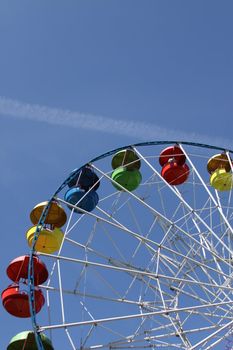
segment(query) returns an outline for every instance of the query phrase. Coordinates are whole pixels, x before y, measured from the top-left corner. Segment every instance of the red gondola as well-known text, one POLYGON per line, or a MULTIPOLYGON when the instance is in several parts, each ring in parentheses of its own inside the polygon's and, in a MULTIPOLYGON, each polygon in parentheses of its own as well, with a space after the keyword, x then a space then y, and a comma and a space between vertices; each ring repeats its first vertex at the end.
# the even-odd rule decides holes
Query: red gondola
MULTIPOLYGON (((27 291, 23 290, 20 290, 19 284, 17 283, 9 286, 3 291, 1 296, 3 305, 7 312, 14 316, 22 318, 25 318, 30 317, 30 308, 28 295, 27 291)), ((35 288, 34 292, 35 308, 35 312, 37 313, 40 311, 44 304, 45 300, 42 292, 39 288, 35 288)))
POLYGON ((179 185, 183 183, 188 179, 189 173, 189 168, 187 164, 180 165, 173 161, 174 162, 170 162, 164 165, 161 171, 161 174, 164 179, 171 185, 179 185))
POLYGON ((171 160, 174 160, 178 165, 182 165, 185 163, 186 159, 186 157, 181 148, 175 145, 176 146, 171 146, 166 148, 160 153, 159 162, 161 166, 163 166, 168 162, 171 160))
MULTIPOLYGON (((8 277, 14 282, 19 282, 21 278, 22 279, 27 279, 28 275, 29 259, 29 255, 24 255, 26 256, 21 256, 11 261, 6 270, 8 277)), ((33 267, 34 281, 34 285, 37 285, 42 284, 47 280, 48 276, 48 271, 45 264, 36 256, 33 256, 33 267)))

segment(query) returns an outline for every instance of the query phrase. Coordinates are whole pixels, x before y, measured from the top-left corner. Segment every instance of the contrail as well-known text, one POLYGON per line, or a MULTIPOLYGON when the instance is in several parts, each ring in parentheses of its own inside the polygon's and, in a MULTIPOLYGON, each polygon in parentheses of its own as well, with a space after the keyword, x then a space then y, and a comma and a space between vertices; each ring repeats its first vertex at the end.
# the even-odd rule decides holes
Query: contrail
POLYGON ((224 139, 220 137, 212 137, 205 135, 185 132, 177 130, 173 130, 159 126, 153 123, 148 123, 118 119, 109 118, 90 114, 83 113, 76 111, 65 110, 36 104, 30 104, 0 96, 0 116, 11 116, 12 118, 42 122, 50 124, 82 129, 86 129, 133 138, 140 141, 167 140, 171 139, 176 140, 197 142, 206 143, 227 148, 231 148, 233 144, 231 140, 224 139))

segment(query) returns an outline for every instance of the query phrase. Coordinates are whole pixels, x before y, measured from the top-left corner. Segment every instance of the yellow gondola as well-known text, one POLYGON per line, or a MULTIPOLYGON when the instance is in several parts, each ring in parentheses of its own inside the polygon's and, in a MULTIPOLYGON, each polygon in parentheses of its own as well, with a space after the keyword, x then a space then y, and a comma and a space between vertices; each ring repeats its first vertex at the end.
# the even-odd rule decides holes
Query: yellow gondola
MULTIPOLYGON (((67 217, 65 212, 61 205, 56 202, 57 201, 52 201, 52 202, 46 217, 44 223, 53 225, 57 227, 61 227, 66 223, 67 217)), ((39 221, 42 213, 45 207, 48 203, 47 200, 46 202, 42 202, 36 205, 32 210, 30 214, 30 218, 32 223, 36 226, 39 221)))
POLYGON ((231 165, 229 161, 229 159, 225 153, 221 153, 223 154, 217 154, 210 158, 207 164, 207 169, 210 174, 211 174, 210 179, 210 185, 214 188, 219 191, 228 191, 232 189, 233 187, 232 174, 231 169, 231 165))
MULTIPOLYGON (((59 250, 64 236, 63 232, 58 228, 56 228, 52 230, 47 228, 43 228, 39 233, 39 235, 35 245, 35 251, 44 253, 51 254, 59 250)), ((36 231, 36 226, 32 226, 26 233, 28 244, 31 248, 33 241, 34 235, 36 231)))
POLYGON ((233 187, 233 174, 230 172, 228 172, 224 169, 219 168, 213 172, 210 178, 210 183, 212 187, 219 191, 228 191, 232 189, 233 187))
POLYGON ((226 154, 222 153, 223 154, 217 154, 210 158, 207 164, 207 169, 210 174, 212 174, 215 170, 220 169, 218 168, 225 169, 227 173, 228 172, 231 170, 231 166, 229 162, 229 160, 226 154))

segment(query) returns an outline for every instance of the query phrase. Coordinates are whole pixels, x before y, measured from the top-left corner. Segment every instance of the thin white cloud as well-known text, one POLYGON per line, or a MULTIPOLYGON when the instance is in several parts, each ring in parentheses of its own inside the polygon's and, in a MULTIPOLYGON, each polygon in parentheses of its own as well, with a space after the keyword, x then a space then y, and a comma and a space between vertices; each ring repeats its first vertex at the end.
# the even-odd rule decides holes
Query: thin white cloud
POLYGON ((16 119, 28 120, 56 125, 62 125, 68 127, 83 129, 87 129, 132 138, 137 141, 170 140, 174 140, 198 142, 205 143, 228 148, 232 148, 232 141, 218 137, 213 138, 202 134, 190 133, 162 127, 152 123, 148 123, 110 118, 68 110, 53 108, 46 106, 25 103, 15 100, 0 96, 0 116, 10 116, 16 119))

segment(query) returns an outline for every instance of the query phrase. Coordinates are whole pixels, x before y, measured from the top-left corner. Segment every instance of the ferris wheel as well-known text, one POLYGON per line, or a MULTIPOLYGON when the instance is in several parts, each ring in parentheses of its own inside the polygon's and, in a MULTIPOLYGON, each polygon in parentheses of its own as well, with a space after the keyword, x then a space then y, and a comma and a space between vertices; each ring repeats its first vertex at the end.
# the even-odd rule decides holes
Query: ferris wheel
POLYGON ((33 227, 27 228, 26 237, 31 253, 17 258, 8 263, 7 274, 12 282, 2 293, 3 307, 13 316, 32 319, 32 330, 23 330, 10 340, 7 350, 49 350, 144 349, 221 349, 233 332, 233 297, 232 293, 233 265, 233 198, 232 194, 233 180, 232 152, 219 147, 186 142, 161 141, 144 143, 122 147, 99 156, 74 170, 55 192, 48 201, 37 204, 31 211, 30 217, 33 227))

